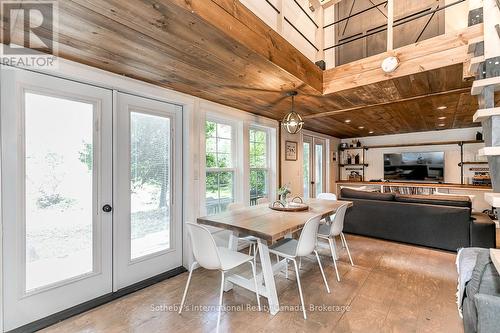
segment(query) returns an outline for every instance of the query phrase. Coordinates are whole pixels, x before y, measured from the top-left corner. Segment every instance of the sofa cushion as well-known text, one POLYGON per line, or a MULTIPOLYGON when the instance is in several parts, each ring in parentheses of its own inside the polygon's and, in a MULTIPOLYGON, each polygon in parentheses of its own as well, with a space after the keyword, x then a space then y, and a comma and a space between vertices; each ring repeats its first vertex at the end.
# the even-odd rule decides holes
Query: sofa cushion
POLYGON ((399 194, 395 196, 395 200, 399 202, 418 203, 436 205, 471 208, 471 202, 469 198, 464 196, 451 196, 429 195, 403 195, 399 194))
POLYGON ((359 191, 345 188, 341 190, 341 197, 343 198, 362 199, 371 200, 390 201, 394 201, 395 195, 392 193, 385 193, 373 192, 359 191))

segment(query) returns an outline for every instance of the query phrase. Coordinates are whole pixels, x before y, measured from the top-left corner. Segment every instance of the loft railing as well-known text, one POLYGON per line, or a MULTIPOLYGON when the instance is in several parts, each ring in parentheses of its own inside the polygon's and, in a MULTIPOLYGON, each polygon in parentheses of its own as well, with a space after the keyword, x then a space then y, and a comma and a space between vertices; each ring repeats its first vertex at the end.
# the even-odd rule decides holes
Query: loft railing
MULTIPOLYGON (((460 0, 447 4, 443 0, 424 8, 420 8, 404 14, 404 8, 398 8, 399 16, 397 19, 394 14, 394 4, 402 6, 398 0, 388 0, 378 3, 368 0, 372 5, 353 13, 355 4, 363 0, 352 0, 347 16, 339 17, 338 13, 334 13, 336 18, 333 22, 324 25, 324 29, 333 29, 333 44, 324 46, 323 52, 333 51, 333 59, 327 59, 331 62, 328 67, 338 66, 346 63, 391 50, 395 47, 399 47, 410 44, 445 33, 446 17, 442 15, 444 19, 436 20, 437 16, 444 13, 443 11, 459 5, 468 0, 460 0), (345 36, 349 25, 354 18, 360 23, 365 19, 373 19, 375 15, 382 15, 386 18, 375 21, 386 21, 381 24, 375 24, 362 31, 355 30, 349 35, 345 36), (410 23, 416 28, 409 31, 403 31, 411 27, 410 23), (429 31, 430 25, 434 25, 433 31, 429 31), (417 24, 417 20, 421 20, 421 25, 417 24), (415 29, 419 33, 414 37, 415 29)), ((336 3, 335 12, 339 11, 341 4, 336 3)), ((464 20, 464 26, 467 20, 465 15, 464 20)), ((341 5, 346 5, 347 1, 341 5)))

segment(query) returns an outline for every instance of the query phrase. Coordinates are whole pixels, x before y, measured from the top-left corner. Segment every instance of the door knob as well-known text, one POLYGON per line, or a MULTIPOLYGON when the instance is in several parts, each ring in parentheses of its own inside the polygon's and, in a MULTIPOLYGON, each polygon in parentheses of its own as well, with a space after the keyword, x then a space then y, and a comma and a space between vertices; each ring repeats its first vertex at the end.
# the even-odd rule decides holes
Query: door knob
POLYGON ((112 210, 112 206, 108 204, 105 204, 102 208, 103 211, 108 213, 109 212, 113 211, 112 210))

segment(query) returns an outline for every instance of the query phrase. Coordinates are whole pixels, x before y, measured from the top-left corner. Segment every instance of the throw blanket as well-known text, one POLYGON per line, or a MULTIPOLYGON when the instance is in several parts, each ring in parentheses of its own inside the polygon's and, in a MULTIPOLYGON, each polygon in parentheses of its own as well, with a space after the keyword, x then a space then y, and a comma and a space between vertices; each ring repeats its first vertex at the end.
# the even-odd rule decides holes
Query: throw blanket
POLYGON ((462 317, 462 312, 463 298, 465 291, 465 287, 466 283, 470 280, 476 263, 478 253, 485 249, 477 248, 461 248, 458 252, 456 262, 458 275, 457 296, 457 304, 460 317, 462 317))

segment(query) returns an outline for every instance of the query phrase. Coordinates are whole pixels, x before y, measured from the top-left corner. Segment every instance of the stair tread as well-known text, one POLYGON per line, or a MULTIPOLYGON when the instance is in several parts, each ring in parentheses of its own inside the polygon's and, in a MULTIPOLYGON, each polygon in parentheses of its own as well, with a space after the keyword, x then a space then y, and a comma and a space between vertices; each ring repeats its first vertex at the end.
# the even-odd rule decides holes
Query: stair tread
POLYGON ((475 80, 471 89, 471 95, 479 95, 485 87, 491 86, 495 87, 494 91, 499 91, 500 89, 500 76, 496 76, 496 77, 487 78, 478 80, 475 80))
POLYGON ((485 201, 489 203, 491 206, 496 207, 500 207, 500 193, 494 193, 488 192, 484 194, 485 201))
POLYGON ((485 147, 480 149, 479 151, 479 155, 482 156, 500 156, 500 146, 496 146, 492 147, 485 147))
POLYGON ((494 107, 496 108, 492 108, 478 109, 476 113, 474 114, 473 119, 474 122, 480 122, 489 118, 493 116, 500 116, 500 107, 494 107))

